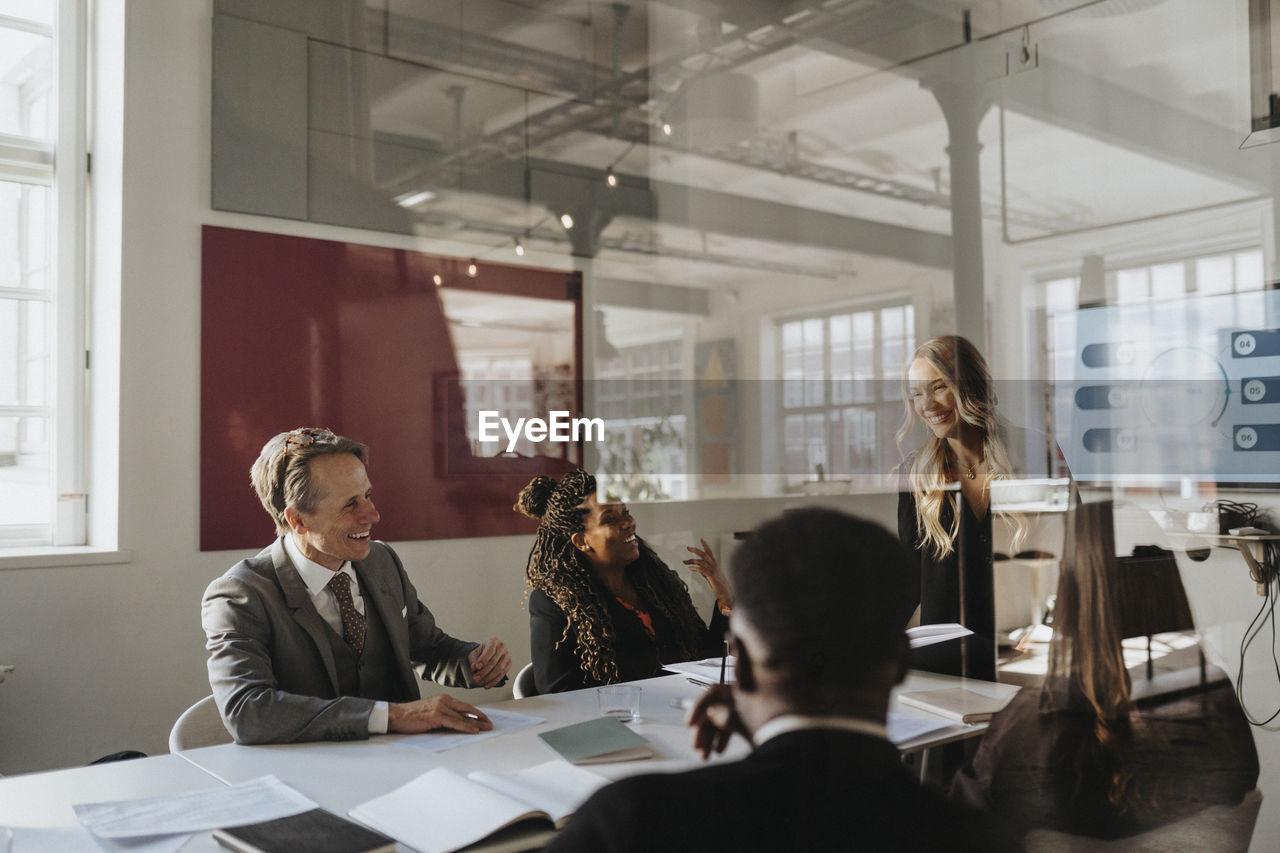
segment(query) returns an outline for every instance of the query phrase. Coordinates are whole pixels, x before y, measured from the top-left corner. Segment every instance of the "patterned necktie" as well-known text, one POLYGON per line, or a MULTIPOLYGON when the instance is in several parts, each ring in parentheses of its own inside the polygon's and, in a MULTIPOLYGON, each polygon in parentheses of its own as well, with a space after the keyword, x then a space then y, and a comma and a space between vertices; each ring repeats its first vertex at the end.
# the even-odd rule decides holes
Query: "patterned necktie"
POLYGON ((350 578, 345 572, 337 572, 328 584, 338 601, 342 621, 344 641, 352 647, 358 658, 362 652, 366 633, 366 619, 355 607, 350 587, 350 578))

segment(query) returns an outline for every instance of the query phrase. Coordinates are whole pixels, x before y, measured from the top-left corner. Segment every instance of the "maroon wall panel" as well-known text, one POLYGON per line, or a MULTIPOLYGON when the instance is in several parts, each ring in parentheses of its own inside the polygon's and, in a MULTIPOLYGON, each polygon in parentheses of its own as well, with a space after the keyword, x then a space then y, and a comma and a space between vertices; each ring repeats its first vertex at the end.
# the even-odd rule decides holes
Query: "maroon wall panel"
POLYGON ((260 548, 274 536, 273 525, 250 488, 249 469, 266 439, 279 432, 302 426, 324 426, 370 445, 370 477, 382 519, 373 534, 382 540, 412 540, 531 533, 534 524, 511 510, 515 495, 534 473, 558 474, 569 466, 551 459, 471 460, 461 428, 463 419, 450 409, 448 388, 458 370, 433 274, 442 273, 448 283, 481 291, 576 301, 576 351, 581 353, 580 275, 482 262, 477 278, 465 277, 466 259, 446 258, 416 252, 204 226, 202 243, 201 550, 260 548))

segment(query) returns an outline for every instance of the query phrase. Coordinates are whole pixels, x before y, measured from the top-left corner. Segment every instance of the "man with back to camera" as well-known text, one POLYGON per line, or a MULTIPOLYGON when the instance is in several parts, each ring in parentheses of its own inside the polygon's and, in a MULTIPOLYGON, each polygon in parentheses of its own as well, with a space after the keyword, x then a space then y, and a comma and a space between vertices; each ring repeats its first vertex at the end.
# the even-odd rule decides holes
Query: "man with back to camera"
POLYGON ((791 512, 756 529, 733 555, 730 574, 736 600, 729 620, 738 681, 731 686, 709 688, 691 712, 695 746, 704 757, 723 750, 735 732, 755 745, 748 757, 679 773, 630 777, 598 791, 572 818, 547 849, 551 851, 759 850, 984 851, 1018 849, 981 814, 948 802, 941 793, 922 787, 902 765, 897 749, 887 740, 885 722, 891 689, 904 678, 909 647, 900 617, 909 590, 905 556, 897 539, 878 525, 835 511, 812 508, 791 512))
POLYGON ((250 471, 254 489, 277 527, 278 539, 254 557, 241 561, 208 586, 202 604, 202 622, 207 638, 209 679, 222 717, 237 743, 261 743, 356 739, 387 732, 420 732, 442 727, 471 734, 493 727, 477 708, 444 694, 420 699, 411 663, 421 667, 422 677, 450 687, 495 687, 503 683, 512 661, 504 643, 493 637, 481 644, 460 641, 443 632, 416 592, 395 552, 385 543, 371 540, 371 529, 381 518, 372 500, 365 445, 323 429, 305 428, 278 434, 267 442, 250 471))

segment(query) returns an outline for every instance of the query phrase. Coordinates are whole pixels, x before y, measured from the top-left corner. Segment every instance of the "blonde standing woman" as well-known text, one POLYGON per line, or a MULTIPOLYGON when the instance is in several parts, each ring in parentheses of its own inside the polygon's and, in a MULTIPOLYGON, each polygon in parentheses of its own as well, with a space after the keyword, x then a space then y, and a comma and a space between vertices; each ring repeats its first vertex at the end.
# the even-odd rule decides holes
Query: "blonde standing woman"
POLYGON ((906 457, 902 469, 907 487, 899 496, 898 527, 916 588, 911 607, 919 603, 921 624, 959 622, 975 632, 970 638, 920 649, 913 657, 913 666, 921 669, 994 681, 996 674, 995 616, 990 481, 1013 475, 1006 438, 996 416, 996 398, 988 365, 976 347, 964 337, 952 335, 933 338, 916 349, 905 378, 906 419, 897 439, 901 445, 918 419, 926 430, 925 442, 906 457))

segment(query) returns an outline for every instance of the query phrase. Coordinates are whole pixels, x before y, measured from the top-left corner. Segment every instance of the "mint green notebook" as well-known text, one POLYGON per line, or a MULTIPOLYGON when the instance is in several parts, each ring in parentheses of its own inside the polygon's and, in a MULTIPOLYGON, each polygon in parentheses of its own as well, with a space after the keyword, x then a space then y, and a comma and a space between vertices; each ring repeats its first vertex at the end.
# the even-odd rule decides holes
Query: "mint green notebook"
POLYGON ((652 758, 653 752, 647 740, 627 727, 617 719, 605 717, 595 719, 539 733, 538 737, 565 760, 575 764, 591 764, 652 758))

